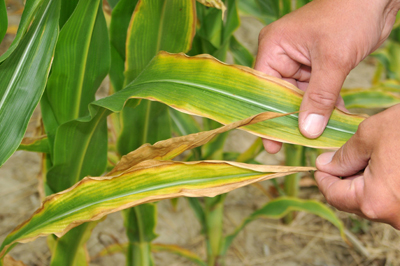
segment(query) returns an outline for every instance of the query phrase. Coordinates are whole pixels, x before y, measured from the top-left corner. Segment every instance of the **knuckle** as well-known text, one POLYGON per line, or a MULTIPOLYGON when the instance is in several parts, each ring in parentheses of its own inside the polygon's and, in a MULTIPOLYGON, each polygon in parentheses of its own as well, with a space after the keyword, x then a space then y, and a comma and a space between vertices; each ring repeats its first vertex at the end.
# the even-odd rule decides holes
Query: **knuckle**
POLYGON ((365 201, 365 200, 360 202, 360 211, 369 219, 374 220, 378 218, 378 217, 374 209, 372 203, 371 205, 370 201, 365 201))
POLYGON ((338 95, 335 92, 322 90, 315 90, 313 91, 309 91, 308 96, 309 99, 317 109, 332 109, 335 104, 337 100, 338 95))
POLYGON ((356 139, 359 146, 360 147, 366 147, 368 143, 366 141, 370 139, 372 132, 373 134, 374 128, 372 127, 369 119, 366 119, 360 123, 356 132, 354 135, 355 141, 356 139))

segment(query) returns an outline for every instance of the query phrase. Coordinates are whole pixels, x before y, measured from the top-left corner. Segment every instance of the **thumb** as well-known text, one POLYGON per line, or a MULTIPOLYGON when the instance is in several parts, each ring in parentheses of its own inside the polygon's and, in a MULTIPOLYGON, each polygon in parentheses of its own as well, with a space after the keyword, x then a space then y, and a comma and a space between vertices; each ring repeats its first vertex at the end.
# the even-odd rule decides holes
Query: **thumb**
POLYGON ((334 152, 323 153, 317 158, 316 163, 318 170, 329 174, 335 176, 346 177, 354 175, 358 173, 367 167, 370 159, 372 148, 372 144, 366 141, 365 135, 363 138, 363 133, 360 129, 352 136, 338 151, 334 152))
POLYGON ((346 77, 347 73, 341 69, 333 68, 334 69, 319 67, 317 67, 312 69, 309 85, 305 93, 301 104, 299 118, 299 127, 301 132, 305 137, 312 138, 316 138, 322 134, 329 120, 331 114, 338 99, 341 88, 346 77))

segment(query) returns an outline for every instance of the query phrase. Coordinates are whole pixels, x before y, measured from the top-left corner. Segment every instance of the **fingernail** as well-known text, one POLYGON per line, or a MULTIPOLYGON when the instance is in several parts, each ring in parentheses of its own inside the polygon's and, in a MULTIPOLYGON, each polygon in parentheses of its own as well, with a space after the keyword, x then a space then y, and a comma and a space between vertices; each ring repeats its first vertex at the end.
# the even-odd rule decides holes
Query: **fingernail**
POLYGON ((325 165, 329 164, 332 160, 333 156, 334 156, 335 152, 327 152, 329 153, 324 153, 319 156, 318 156, 316 160, 319 165, 325 165))
POLYGON ((325 127, 324 123, 324 116, 317 114, 309 114, 306 118, 303 124, 303 129, 311 136, 316 136, 320 135, 323 131, 325 127))

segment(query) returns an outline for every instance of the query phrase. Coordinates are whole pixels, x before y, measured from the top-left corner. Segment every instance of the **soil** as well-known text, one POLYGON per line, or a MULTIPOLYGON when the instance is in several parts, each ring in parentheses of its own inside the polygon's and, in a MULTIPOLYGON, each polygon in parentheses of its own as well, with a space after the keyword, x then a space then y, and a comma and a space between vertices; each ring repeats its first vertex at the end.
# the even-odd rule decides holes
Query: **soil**
MULTIPOLYGON (((365 221, 353 215, 337 211, 336 212, 349 230, 360 228, 353 234, 364 249, 351 247, 340 238, 338 230, 328 222, 311 214, 299 213, 291 225, 284 225, 280 221, 268 219, 260 219, 247 226, 237 237, 227 255, 226 265, 275 265, 279 266, 310 265, 400 265, 400 233, 388 225, 365 221)), ((38 154, 21 151, 17 151, 0 169, 1 184, 0 189, 0 241, 2 241, 11 230, 30 216, 41 205, 38 190, 38 180, 41 158, 38 154)), ((194 252, 203 258, 206 258, 204 237, 200 234, 200 226, 186 200, 182 197, 178 202, 177 209, 173 208, 169 200, 158 202, 158 222, 156 231, 159 235, 155 242, 159 243, 179 245, 194 252)), ((248 186, 229 193, 226 202, 224 216, 224 232, 229 233, 249 214, 270 200, 261 190, 253 186, 248 186)), ((122 243, 127 241, 120 212, 110 215, 95 228, 87 246, 90 256, 94 256, 107 245, 117 242, 122 243)), ((27 265, 48 265, 50 257, 45 238, 40 238, 32 242, 18 245, 9 253, 17 260, 21 260, 27 265)), ((259 22, 251 18, 242 18, 242 26, 236 33, 237 38, 244 43, 254 55, 257 51, 257 40, 258 32, 264 26, 259 22)), ((371 60, 360 64, 349 76, 344 87, 368 87, 375 68, 371 60)), ((244 151, 256 137, 241 131, 233 131, 226 144, 226 151, 244 151)), ((169 253, 155 253, 155 265, 181 266, 179 265, 193 265, 185 259, 169 253)), ((89 264, 93 266, 125 265, 123 253, 114 255, 95 259, 89 264)), ((300 198, 326 201, 315 186, 303 186, 300 193, 300 198)), ((272 156, 264 152, 257 158, 265 164, 284 164, 284 156, 282 152, 272 156)), ((0 55, 11 42, 13 35, 8 35, 0 47, 0 55)), ((39 116, 37 111, 31 121, 28 133, 32 131, 36 124, 39 116)), ((265 181, 260 184, 268 190, 271 186, 271 182, 265 181)), ((11 21, 18 24, 18 16, 11 21)))

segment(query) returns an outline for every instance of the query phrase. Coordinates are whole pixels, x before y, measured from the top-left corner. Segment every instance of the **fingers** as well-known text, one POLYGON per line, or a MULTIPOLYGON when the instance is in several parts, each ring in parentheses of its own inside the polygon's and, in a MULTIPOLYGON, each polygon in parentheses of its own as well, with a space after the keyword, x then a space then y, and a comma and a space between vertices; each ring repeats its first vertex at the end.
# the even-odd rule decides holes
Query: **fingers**
POLYGON ((309 138, 316 138, 322 134, 327 124, 331 114, 337 102, 341 88, 346 77, 347 73, 341 70, 316 67, 312 71, 312 76, 311 74, 309 85, 305 93, 300 109, 302 111, 299 115, 299 127, 302 134, 309 138))
POLYGON ((363 192, 364 182, 363 176, 359 175, 344 179, 343 180, 335 176, 319 171, 315 172, 315 179, 321 192, 329 203, 336 208, 340 210, 356 214, 360 216, 365 217, 365 216, 360 210, 360 196, 363 192))
POLYGON ((280 151, 282 147, 282 143, 266 139, 263 139, 263 144, 266 151, 271 154, 275 154, 280 151))
POLYGON ((337 152, 333 152, 321 154, 317 159, 316 162, 317 169, 335 176, 340 176, 344 177, 351 176, 366 168, 369 162, 371 155, 373 146, 369 140, 371 136, 368 136, 368 134, 372 134, 372 130, 368 129, 369 125, 366 125, 363 121, 360 125, 355 135, 352 136, 337 152))

